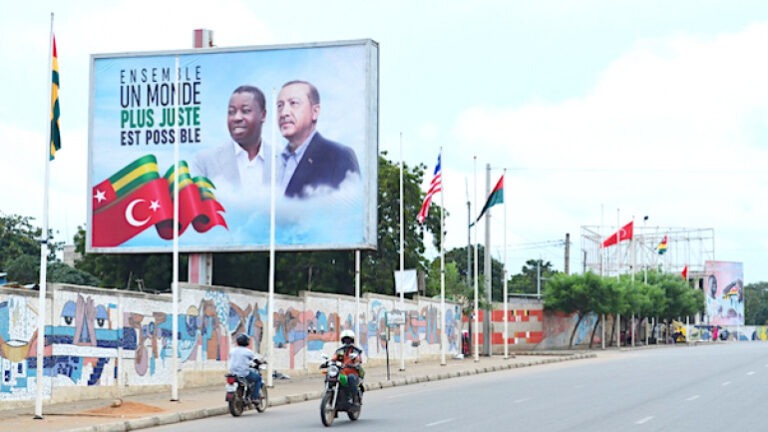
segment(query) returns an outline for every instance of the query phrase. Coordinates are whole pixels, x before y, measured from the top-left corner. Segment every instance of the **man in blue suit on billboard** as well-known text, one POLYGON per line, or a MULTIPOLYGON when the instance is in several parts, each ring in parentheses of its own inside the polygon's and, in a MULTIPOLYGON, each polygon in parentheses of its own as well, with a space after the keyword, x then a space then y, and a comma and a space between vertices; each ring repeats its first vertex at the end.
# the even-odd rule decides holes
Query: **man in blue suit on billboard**
POLYGON ((351 148, 324 138, 315 130, 320 110, 320 99, 316 87, 309 82, 296 80, 285 83, 280 90, 277 101, 277 120, 282 135, 287 139, 288 143, 278 159, 279 166, 277 176, 286 197, 304 198, 338 189, 347 176, 359 176, 359 166, 355 153, 351 148))

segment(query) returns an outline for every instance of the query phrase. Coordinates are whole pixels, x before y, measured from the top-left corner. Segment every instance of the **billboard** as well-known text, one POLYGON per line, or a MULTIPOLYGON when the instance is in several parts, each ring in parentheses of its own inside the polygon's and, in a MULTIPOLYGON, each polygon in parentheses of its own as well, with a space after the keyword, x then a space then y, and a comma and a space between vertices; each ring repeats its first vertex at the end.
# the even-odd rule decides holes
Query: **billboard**
POLYGON ((719 325, 745 325, 745 320, 744 314, 745 310, 743 279, 743 266, 740 262, 706 261, 705 266, 705 283, 706 309, 710 324, 719 325))
POLYGON ((174 237, 174 208, 178 208, 179 249, 183 252, 213 252, 269 250, 272 207, 275 211, 275 243, 277 250, 371 249, 376 247, 378 136, 378 43, 370 40, 295 45, 91 55, 88 166, 88 210, 87 251, 107 253, 142 253, 171 251, 174 237))

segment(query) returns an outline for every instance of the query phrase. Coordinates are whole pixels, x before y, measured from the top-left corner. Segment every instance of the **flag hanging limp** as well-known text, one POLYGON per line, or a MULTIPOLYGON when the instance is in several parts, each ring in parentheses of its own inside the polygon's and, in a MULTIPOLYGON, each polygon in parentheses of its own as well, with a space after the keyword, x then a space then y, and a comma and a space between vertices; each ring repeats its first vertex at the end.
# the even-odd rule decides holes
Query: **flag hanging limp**
POLYGON ((688 278, 688 267, 686 264, 681 272, 682 279, 683 278, 687 280, 688 278))
POLYGON ((60 117, 60 110, 58 93, 59 91, 59 74, 58 61, 55 37, 54 35, 52 42, 52 73, 51 96, 51 113, 49 153, 50 160, 55 159, 55 153, 61 148, 60 127, 59 119, 60 117))
POLYGON ((625 240, 629 240, 633 239, 633 220, 620 229, 619 231, 614 233, 603 241, 602 247, 608 247, 616 244, 620 242, 625 240))
POLYGON ((489 208, 495 205, 504 203, 504 193, 503 186, 504 176, 502 175, 495 186, 488 198, 479 215, 474 222, 470 224, 470 227, 474 226, 479 221, 489 208))
POLYGON ((659 255, 663 255, 667 250, 667 236, 665 235, 660 243, 657 247, 657 252, 659 255))
POLYGON ((417 216, 417 221, 422 225, 426 219, 432 200, 433 196, 442 190, 441 156, 441 151, 438 155, 437 164, 436 164, 432 180, 431 179, 430 187, 426 194, 420 210, 417 216))

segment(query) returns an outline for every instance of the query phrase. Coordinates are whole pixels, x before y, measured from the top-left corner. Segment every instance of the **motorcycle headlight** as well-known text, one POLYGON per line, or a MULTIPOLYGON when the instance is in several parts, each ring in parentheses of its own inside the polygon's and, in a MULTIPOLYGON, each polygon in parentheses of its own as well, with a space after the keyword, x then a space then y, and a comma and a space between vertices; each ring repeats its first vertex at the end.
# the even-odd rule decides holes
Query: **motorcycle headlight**
POLYGON ((338 376, 339 372, 339 368, 337 366, 333 365, 331 365, 328 370, 328 376, 330 377, 334 377, 338 376))

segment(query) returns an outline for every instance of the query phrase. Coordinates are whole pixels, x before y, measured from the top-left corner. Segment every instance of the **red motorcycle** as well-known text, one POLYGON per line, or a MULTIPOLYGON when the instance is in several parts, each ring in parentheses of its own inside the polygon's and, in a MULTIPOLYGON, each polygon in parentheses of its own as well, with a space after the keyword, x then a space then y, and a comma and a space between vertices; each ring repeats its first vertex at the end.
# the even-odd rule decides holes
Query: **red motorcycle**
POLYGON ((226 392, 226 400, 228 403, 230 415, 237 417, 242 415, 243 411, 249 409, 255 409, 260 413, 265 411, 268 405, 268 391, 263 376, 263 372, 266 368, 266 361, 261 361, 254 359, 250 367, 256 369, 262 377, 262 385, 257 399, 253 401, 251 396, 253 392, 252 385, 245 378, 230 374, 226 374, 226 384, 225 388, 226 392))

